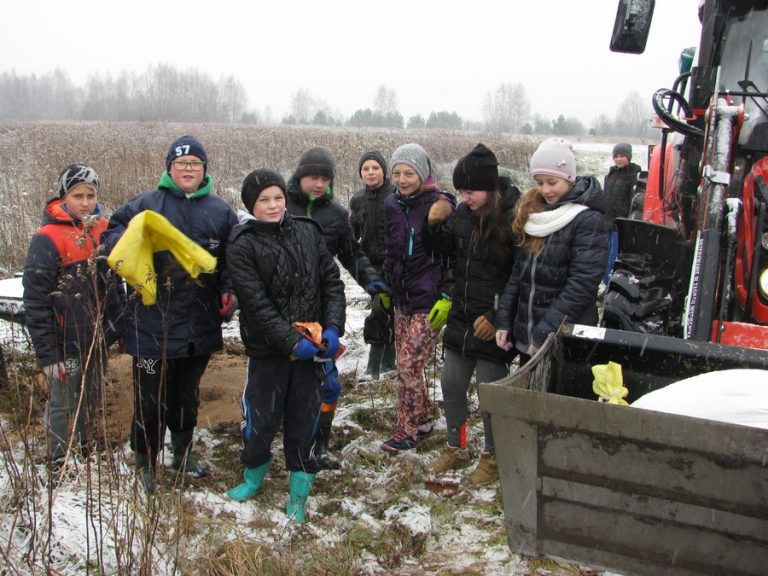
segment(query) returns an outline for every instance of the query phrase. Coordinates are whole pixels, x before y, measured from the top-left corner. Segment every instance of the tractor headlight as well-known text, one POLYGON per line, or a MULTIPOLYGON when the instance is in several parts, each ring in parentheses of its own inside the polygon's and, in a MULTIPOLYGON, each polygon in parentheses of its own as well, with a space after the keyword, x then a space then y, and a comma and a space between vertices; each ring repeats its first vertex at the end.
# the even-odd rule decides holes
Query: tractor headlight
POLYGON ((759 277, 759 282, 758 282, 760 294, 764 299, 768 299, 768 268, 762 271, 759 277))

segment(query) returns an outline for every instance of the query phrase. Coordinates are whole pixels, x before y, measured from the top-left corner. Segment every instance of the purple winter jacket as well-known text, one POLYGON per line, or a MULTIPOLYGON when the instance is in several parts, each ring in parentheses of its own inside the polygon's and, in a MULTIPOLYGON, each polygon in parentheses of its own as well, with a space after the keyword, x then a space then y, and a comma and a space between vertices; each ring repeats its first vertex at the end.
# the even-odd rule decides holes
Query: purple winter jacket
POLYGON ((385 209, 387 217, 387 234, 385 240, 385 258, 383 268, 384 276, 392 291, 392 300, 395 307, 407 314, 428 313, 443 291, 450 296, 451 288, 448 263, 425 248, 422 239, 422 231, 430 207, 439 198, 445 198, 455 209, 456 203, 454 197, 439 190, 434 184, 430 184, 428 179, 424 191, 406 198, 397 190, 385 200, 385 209))

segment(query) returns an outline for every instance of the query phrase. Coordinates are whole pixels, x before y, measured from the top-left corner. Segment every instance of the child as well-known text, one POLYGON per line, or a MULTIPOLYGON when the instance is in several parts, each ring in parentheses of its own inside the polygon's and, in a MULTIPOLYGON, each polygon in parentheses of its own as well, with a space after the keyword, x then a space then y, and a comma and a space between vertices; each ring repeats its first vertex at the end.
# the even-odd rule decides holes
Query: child
MULTIPOLYGON (((112 215, 104 240, 111 250, 124 233, 133 217, 146 210, 152 210, 167 218, 173 226, 217 258, 217 266, 213 273, 191 278, 168 250, 153 255, 158 289, 156 304, 146 306, 134 297, 128 307, 125 349, 133 358, 134 412, 131 435, 131 446, 135 452, 137 471, 147 493, 155 492, 154 475, 157 457, 162 446, 166 427, 170 430, 173 455, 172 468, 195 477, 205 476, 208 472, 192 455, 191 450, 200 401, 199 386, 211 355, 223 347, 221 324, 231 316, 237 306, 224 262, 227 239, 237 220, 235 213, 222 199, 213 193, 213 180, 208 171, 208 155, 201 142, 187 134, 171 143, 165 157, 165 169, 156 188, 129 201, 112 215)), ((136 293, 129 285, 129 296, 136 293)))
POLYGON ((529 168, 537 186, 525 192, 512 226, 520 247, 511 275, 499 303, 496 328, 496 343, 504 350, 515 348, 520 352, 521 365, 528 361, 551 333, 556 331, 563 321, 592 325, 597 323, 596 295, 607 257, 607 236, 604 229, 605 200, 599 182, 592 176, 577 177, 575 159, 569 142, 560 138, 551 138, 542 142, 531 158, 529 168))
POLYGON ((304 522, 304 507, 319 466, 313 450, 316 424, 320 416, 322 374, 317 369, 326 363, 315 363, 314 357, 332 358, 339 349, 339 336, 344 330, 346 301, 338 267, 323 241, 321 228, 309 219, 291 216, 286 210, 286 184, 279 174, 270 170, 261 169, 248 174, 242 185, 242 200, 248 212, 239 212, 239 224, 233 229, 227 253, 227 263, 240 305, 240 331, 248 358, 246 382, 243 397, 243 448, 241 459, 244 466, 244 482, 229 491, 229 497, 239 501, 254 496, 260 489, 271 462, 271 442, 282 425, 286 466, 290 473, 290 498, 285 511, 296 523, 304 522), (322 325, 322 337, 325 347, 322 351, 300 335, 291 324, 295 322, 317 322, 322 325))
POLYGON ((632 146, 627 143, 620 143, 615 145, 612 152, 614 164, 610 169, 604 180, 604 191, 607 203, 607 209, 605 217, 605 228, 609 235, 609 250, 607 263, 603 279, 603 283, 607 286, 610 279, 610 275, 618 252, 618 233, 615 223, 615 218, 628 218, 631 208, 632 198, 637 180, 637 176, 641 169, 639 165, 631 162, 632 156, 632 146))
MULTIPOLYGON (((385 254, 385 242, 386 224, 385 201, 395 190, 388 177, 386 161, 380 151, 368 151, 361 156, 358 163, 358 172, 364 184, 364 188, 358 191, 350 201, 351 222, 355 237, 360 243, 371 264, 381 275, 385 254)), ((371 312, 365 321, 363 334, 366 343, 370 345, 367 367, 364 374, 358 379, 362 382, 380 379, 380 374, 395 370, 394 329, 394 321, 390 300, 386 296, 382 298, 374 298, 371 312)))
MULTIPOLYGON (((428 248, 452 258, 454 283, 453 300, 443 338, 444 362, 441 380, 448 437, 448 448, 430 468, 436 472, 467 466, 470 462, 466 426, 468 410, 467 394, 472 376, 476 375, 477 383, 496 381, 508 375, 509 365, 517 352, 500 349, 495 343, 496 303, 507 282, 514 259, 515 248, 511 225, 514 215, 514 207, 521 193, 512 184, 500 190, 497 158, 492 151, 480 143, 467 155, 459 160, 453 172, 453 185, 463 198, 452 218, 450 205, 441 199, 430 208, 424 239, 428 248)), ((470 478, 475 486, 494 482, 498 477, 490 415, 483 412, 484 448, 477 466, 470 478)))
MULTIPOLYGON (((348 210, 334 200, 333 185, 335 174, 335 160, 330 151, 323 147, 315 146, 304 151, 299 159, 297 167, 288 184, 286 195, 287 210, 291 215, 308 217, 320 224, 326 245, 332 257, 336 257, 358 283, 373 297, 381 292, 388 293, 389 289, 381 280, 377 271, 372 266, 353 235, 348 210)), ((316 454, 321 467, 331 469, 340 468, 340 462, 329 450, 332 423, 341 389, 334 363, 330 360, 325 367, 326 377, 323 389, 323 400, 315 447, 316 454)))
POLYGON ((26 260, 23 277, 25 320, 38 360, 49 383, 49 395, 44 418, 52 470, 57 471, 65 462, 71 435, 74 446, 86 453, 94 439, 92 431, 100 398, 107 347, 122 336, 122 303, 115 278, 103 259, 96 260, 97 248, 107 224, 98 201, 99 179, 92 167, 77 163, 65 167, 58 176, 58 196, 47 203, 43 218, 43 225, 32 238, 26 260))
POLYGON ((440 191, 434 180, 431 161, 421 146, 413 143, 403 145, 396 149, 390 161, 392 180, 398 190, 385 201, 387 219, 386 254, 384 265, 385 278, 392 290, 392 302, 395 312, 395 344, 398 370, 397 425, 391 437, 382 444, 382 448, 391 453, 412 449, 425 437, 432 433, 432 404, 429 398, 423 371, 430 353, 434 347, 440 330, 446 321, 451 305, 448 264, 428 252, 422 242, 422 233, 430 207, 439 199, 445 199, 451 213, 456 206, 453 197, 440 191))

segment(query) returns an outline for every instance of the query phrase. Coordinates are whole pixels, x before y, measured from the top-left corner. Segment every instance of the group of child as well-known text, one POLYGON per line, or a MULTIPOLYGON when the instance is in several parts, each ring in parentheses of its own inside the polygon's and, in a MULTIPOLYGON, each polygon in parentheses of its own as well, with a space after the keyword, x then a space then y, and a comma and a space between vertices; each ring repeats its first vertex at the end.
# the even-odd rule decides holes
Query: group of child
MULTIPOLYGON (((85 432, 96 415, 107 347, 121 337, 133 361, 134 413, 130 439, 140 480, 149 494, 155 491, 155 471, 166 428, 171 432, 172 468, 200 477, 207 471, 191 454, 192 436, 197 423, 200 381, 212 353, 222 348, 221 324, 239 307, 240 330, 247 357, 246 380, 242 400, 243 482, 227 492, 237 502, 258 494, 272 461, 271 443, 281 427, 290 487, 286 513, 297 523, 304 521, 304 506, 318 470, 340 465, 328 447, 340 387, 335 362, 344 332, 346 300, 335 257, 372 297, 372 310, 363 332, 370 349, 366 380, 397 370, 397 423, 381 447, 392 454, 412 449, 434 432, 434 409, 427 390, 424 368, 443 328, 444 365, 441 382, 447 431, 447 448, 429 468, 437 472, 467 466, 472 461, 467 446, 468 391, 473 374, 478 383, 503 379, 516 355, 524 364, 563 321, 597 323, 596 295, 607 261, 606 200, 596 178, 578 175, 571 145, 558 137, 543 141, 529 162, 535 186, 522 195, 500 171, 495 153, 480 143, 457 163, 452 182, 462 201, 439 189, 432 160, 421 146, 412 142, 396 148, 388 164, 378 150, 364 153, 357 168, 365 186, 351 200, 351 215, 334 198, 335 159, 325 147, 306 149, 288 183, 274 170, 258 169, 245 176, 240 193, 245 210, 235 211, 213 194, 204 145, 189 135, 172 142, 157 188, 124 204, 106 221, 97 202, 99 181, 94 169, 80 163, 67 166, 59 176, 59 195, 46 205, 44 226, 33 236, 24 270, 24 305, 30 336, 51 388, 44 421, 54 470, 61 468, 73 443, 86 453, 93 439, 85 432), (193 278, 166 249, 153 254, 157 301, 149 306, 136 297, 137 286, 123 287, 102 258, 114 248, 138 214, 149 209, 162 215, 179 231, 216 258, 216 269, 193 278)), ((484 447, 471 480, 480 486, 498 478, 490 416, 483 413, 484 447)))

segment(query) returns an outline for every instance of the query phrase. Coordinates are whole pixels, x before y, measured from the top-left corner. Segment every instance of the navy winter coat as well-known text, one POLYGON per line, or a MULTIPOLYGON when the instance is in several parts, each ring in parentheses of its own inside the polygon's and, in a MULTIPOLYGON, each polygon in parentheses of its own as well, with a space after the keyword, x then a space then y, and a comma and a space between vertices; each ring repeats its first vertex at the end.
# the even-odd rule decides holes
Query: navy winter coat
POLYGON ((247 355, 257 358, 288 357, 301 336, 292 328, 293 321, 318 322, 324 327, 335 326, 342 336, 344 332, 346 302, 343 283, 340 278, 338 267, 324 244, 319 225, 311 220, 286 214, 280 223, 261 222, 244 212, 240 212, 240 223, 232 231, 227 251, 227 264, 240 305, 240 331, 247 355))
POLYGON ((107 224, 98 205, 92 221, 87 225, 64 210, 61 199, 57 198, 48 202, 43 217, 43 226, 33 235, 27 255, 22 282, 24 289, 23 298, 25 313, 25 323, 41 366, 47 366, 68 358, 76 358, 83 361, 91 349, 96 333, 97 321, 101 319, 104 342, 108 346, 122 337, 123 330, 123 301, 118 285, 119 281, 107 265, 105 258, 97 258, 97 248, 107 224))
POLYGON ((292 215, 310 218, 319 224, 328 249, 332 256, 336 257, 357 282, 361 286, 365 288, 372 282, 380 280, 380 276, 372 266, 369 260, 354 237, 347 209, 333 199, 333 193, 332 188, 323 196, 310 201, 309 196, 301 191, 299 179, 294 176, 289 182, 286 197, 286 209, 292 215))
POLYGON ((429 187, 422 192, 403 198, 398 190, 387 198, 385 202, 387 217, 387 235, 385 241, 386 258, 384 264, 384 276, 392 291, 392 300, 395 307, 407 314, 428 313, 443 291, 450 295, 451 289, 449 274, 449 267, 443 259, 426 248, 422 240, 423 229, 426 225, 426 217, 432 204, 440 198, 450 201, 452 207, 456 205, 455 199, 452 195, 444 193, 435 187, 429 187))
POLYGON ((482 315, 492 324, 496 325, 496 308, 498 300, 506 285, 513 265, 516 248, 511 226, 515 213, 515 205, 520 195, 516 187, 500 192, 499 208, 504 214, 506 236, 503 241, 505 245, 506 261, 500 262, 497 258, 501 247, 480 245, 478 237, 479 218, 464 204, 459 204, 453 216, 443 223, 439 223, 431 227, 425 225, 424 242, 428 249, 448 257, 453 264, 453 299, 443 337, 444 346, 463 355, 501 363, 509 363, 517 353, 499 348, 493 340, 483 341, 473 337, 475 320, 482 315))
POLYGON ((191 278, 168 250, 154 254, 154 263, 157 276, 157 303, 146 307, 130 287, 126 318, 127 322, 125 340, 127 352, 136 357, 158 358, 165 357, 170 359, 210 354, 221 349, 223 345, 221 331, 222 317, 219 312, 222 294, 233 291, 226 268, 225 257, 227 241, 232 227, 238 222, 235 213, 221 198, 210 194, 188 197, 175 188, 161 187, 155 190, 141 195, 126 203, 114 213, 104 234, 104 242, 110 251, 117 242, 134 216, 146 210, 158 212, 168 219, 174 227, 193 240, 218 259, 214 273, 191 278))
POLYGON ((605 200, 599 182, 594 177, 577 177, 574 187, 560 203, 547 206, 551 210, 567 203, 585 204, 589 208, 577 214, 570 223, 548 236, 541 252, 537 255, 524 248, 519 249, 513 269, 499 304, 496 328, 508 331, 518 350, 527 352, 529 344, 540 348, 549 333, 556 331, 563 321, 595 325, 598 319, 596 304, 597 290, 604 271, 607 254, 607 234, 604 229, 605 200))

